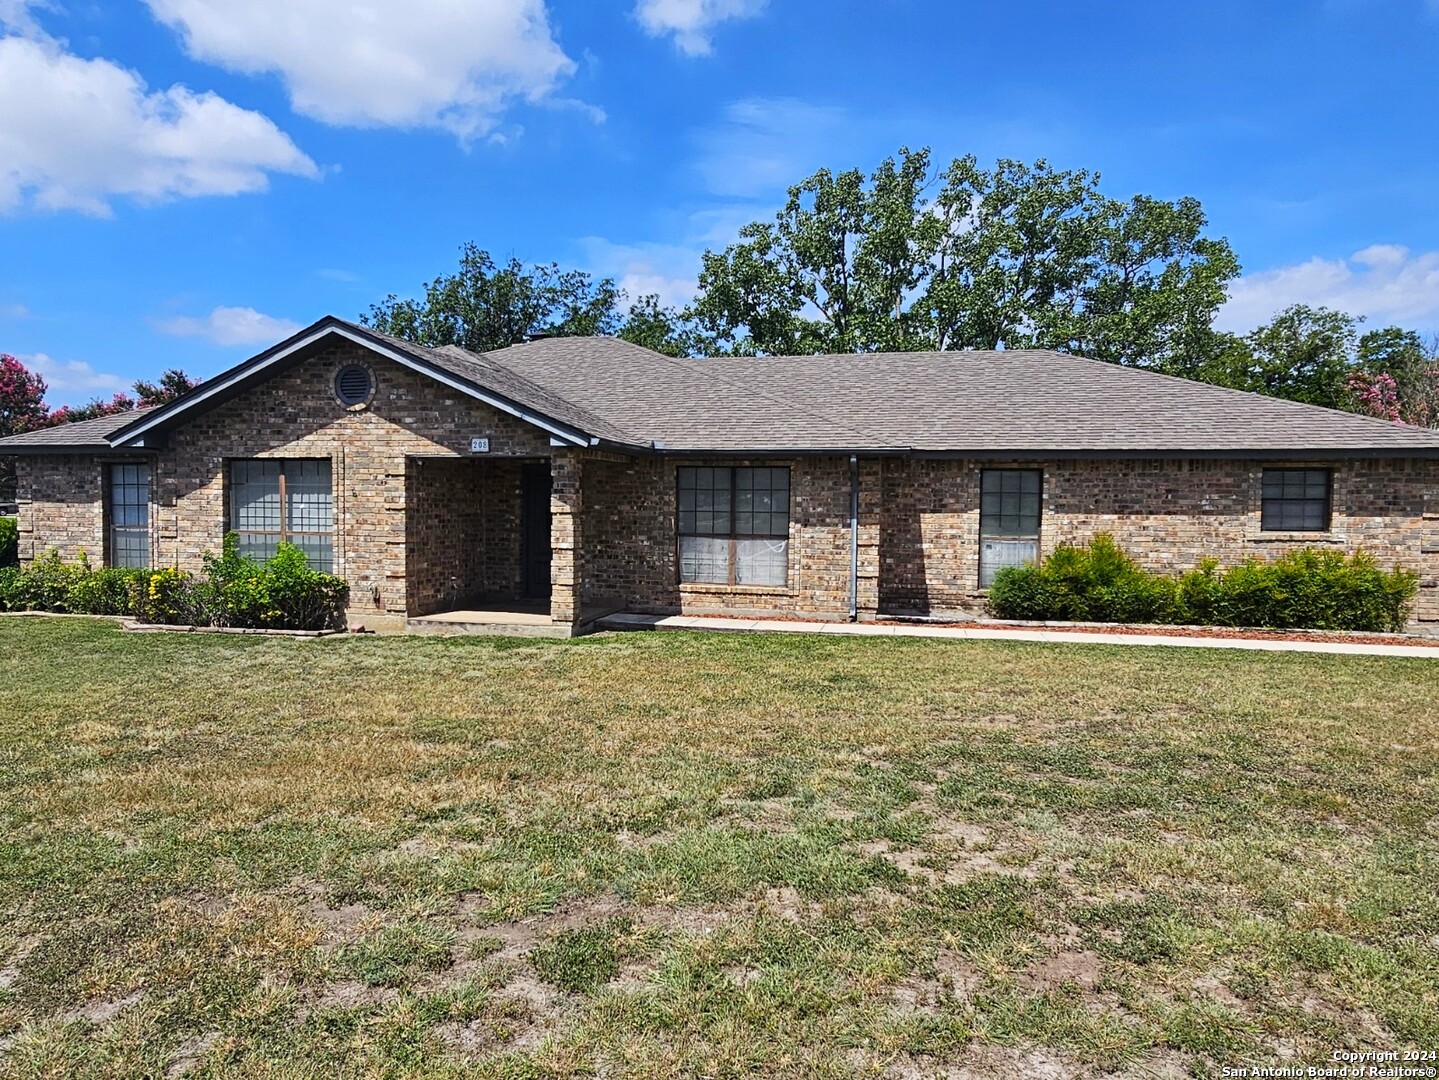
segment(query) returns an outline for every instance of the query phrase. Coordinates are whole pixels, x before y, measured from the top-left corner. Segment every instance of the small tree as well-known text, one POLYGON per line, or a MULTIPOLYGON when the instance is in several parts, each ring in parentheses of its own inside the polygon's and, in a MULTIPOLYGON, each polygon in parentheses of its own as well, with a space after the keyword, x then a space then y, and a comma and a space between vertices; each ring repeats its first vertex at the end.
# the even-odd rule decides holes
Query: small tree
POLYGON ((153 407, 167 404, 200 385, 201 380, 191 378, 180 369, 167 369, 156 383, 138 379, 132 386, 138 398, 138 407, 153 407))
MULTIPOLYGON (((43 399, 48 386, 40 375, 30 371, 13 355, 0 353, 0 438, 45 426, 48 411, 43 399)), ((9 502, 15 498, 15 472, 13 459, 0 458, 0 502, 9 502)))

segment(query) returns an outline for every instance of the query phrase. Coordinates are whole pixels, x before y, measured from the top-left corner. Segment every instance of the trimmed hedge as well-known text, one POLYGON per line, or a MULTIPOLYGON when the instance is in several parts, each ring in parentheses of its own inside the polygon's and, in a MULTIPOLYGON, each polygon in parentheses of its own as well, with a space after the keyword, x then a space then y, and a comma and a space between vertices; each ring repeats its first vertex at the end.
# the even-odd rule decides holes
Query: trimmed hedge
POLYGON ((0 568, 13 567, 18 565, 18 521, 14 517, 0 516, 0 568))
POLYGON ((238 554, 235 536, 227 534, 221 554, 205 554, 203 574, 197 576, 177 569, 145 570, 91 567, 83 553, 76 563, 64 563, 53 549, 38 557, 28 567, 0 569, 0 611, 35 610, 81 614, 129 616, 149 623, 311 631, 343 628, 349 587, 343 579, 310 569, 303 551, 290 544, 281 544, 276 555, 264 564, 238 554))
POLYGON ((1339 552, 1307 549, 1290 552, 1269 563, 1252 559, 1223 571, 1213 558, 1177 578, 1145 571, 1106 534, 1097 535, 1087 546, 1061 545, 1042 564, 1003 569, 996 575, 988 598, 992 614, 1007 619, 1172 624, 1390 632, 1403 630, 1418 587, 1418 574, 1403 569, 1381 570, 1371 556, 1361 551, 1347 557, 1339 552))

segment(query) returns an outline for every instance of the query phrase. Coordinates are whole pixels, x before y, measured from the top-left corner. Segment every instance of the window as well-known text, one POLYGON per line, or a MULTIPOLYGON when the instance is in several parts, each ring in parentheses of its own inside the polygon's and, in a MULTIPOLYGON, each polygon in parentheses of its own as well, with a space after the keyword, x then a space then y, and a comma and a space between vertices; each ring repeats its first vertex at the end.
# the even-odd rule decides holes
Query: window
POLYGON ((240 553, 264 562, 274 556, 281 541, 292 543, 305 552, 312 568, 330 573, 333 568, 333 504, 331 486, 331 464, 329 460, 238 460, 230 462, 230 529, 238 533, 240 553))
POLYGON ((1042 471, 1031 469, 985 469, 981 475, 980 535, 980 588, 988 588, 999 569, 1035 562, 1037 558, 1041 509, 1042 471))
POLYGON ((781 587, 787 582, 789 518, 789 469, 785 467, 698 468, 682 467, 677 470, 680 581, 781 587))
POLYGON ((1261 529, 1267 531, 1328 531, 1331 505, 1331 474, 1329 469, 1263 469, 1262 482, 1261 529))
POLYGON ((149 507, 151 482, 150 467, 146 464, 114 464, 109 466, 107 513, 108 520, 107 563, 111 567, 134 568, 147 568, 150 563, 149 507))

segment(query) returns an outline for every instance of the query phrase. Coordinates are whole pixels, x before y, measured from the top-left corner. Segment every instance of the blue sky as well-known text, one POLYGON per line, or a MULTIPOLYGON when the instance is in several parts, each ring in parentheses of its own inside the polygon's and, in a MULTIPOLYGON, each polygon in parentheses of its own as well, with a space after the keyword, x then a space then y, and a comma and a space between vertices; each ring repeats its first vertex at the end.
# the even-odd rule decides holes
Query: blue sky
POLYGON ((1099 170, 1108 195, 1197 196, 1245 266, 1221 322, 1243 330, 1299 299, 1432 331, 1439 319, 1439 0, 1157 3, 924 0, 82 0, 0 0, 0 350, 19 354, 51 380, 51 404, 83 401, 175 365, 207 377, 328 312, 351 318, 391 291, 404 295, 455 264, 459 244, 470 239, 498 255, 581 266, 672 301, 685 300, 704 248, 724 246, 741 223, 774 214, 788 184, 819 167, 871 166, 902 145, 932 147, 940 161, 968 152, 1099 170))

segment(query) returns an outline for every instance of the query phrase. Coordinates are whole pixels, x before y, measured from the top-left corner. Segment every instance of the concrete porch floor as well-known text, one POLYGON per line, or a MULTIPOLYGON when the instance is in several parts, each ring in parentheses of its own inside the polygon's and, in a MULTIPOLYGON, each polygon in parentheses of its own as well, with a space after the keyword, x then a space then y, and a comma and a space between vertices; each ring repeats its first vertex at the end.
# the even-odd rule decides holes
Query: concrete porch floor
MULTIPOLYGON (((408 618, 405 626, 411 633, 444 634, 478 634, 547 637, 568 637, 573 635, 570 627, 552 622, 549 600, 514 600, 408 618)), ((582 611, 577 632, 582 632, 599 619, 614 612, 613 606, 582 611)))

